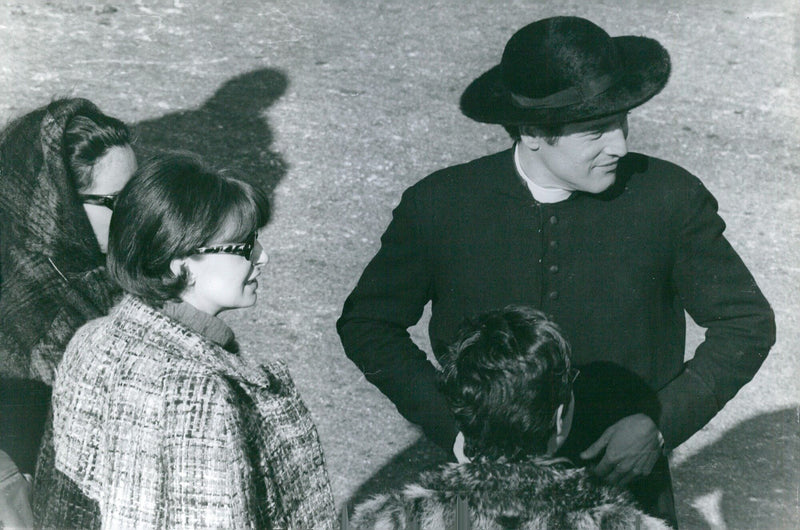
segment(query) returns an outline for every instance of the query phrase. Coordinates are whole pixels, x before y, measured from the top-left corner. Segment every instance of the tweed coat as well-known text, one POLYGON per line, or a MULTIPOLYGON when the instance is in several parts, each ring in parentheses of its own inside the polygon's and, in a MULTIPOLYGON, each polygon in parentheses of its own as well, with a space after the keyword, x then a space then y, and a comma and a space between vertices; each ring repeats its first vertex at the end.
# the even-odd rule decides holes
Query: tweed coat
POLYGON ((0 133, 0 394, 3 400, 0 404, 0 446, 8 452, 24 472, 32 473, 56 367, 66 346, 76 329, 89 320, 105 314, 122 292, 108 280, 105 270, 105 257, 101 252, 74 185, 66 170, 63 138, 66 125, 72 117, 97 109, 92 103, 84 99, 66 99, 55 101, 15 120, 0 133))
POLYGON ((613 362, 637 374, 658 393, 661 410, 658 425, 669 447, 675 447, 703 426, 757 371, 775 340, 774 315, 745 265, 723 235, 725 225, 717 213, 717 202, 697 178, 672 163, 631 152, 619 162, 616 183, 603 194, 573 193, 569 200, 545 205, 535 201, 515 170, 511 149, 434 173, 406 190, 382 239, 380 250, 368 265, 346 303, 337 326, 346 353, 409 421, 420 424, 429 437, 449 450, 458 432, 450 410, 436 386, 436 371, 406 331, 419 320, 427 301, 433 303, 429 331, 434 354, 441 358, 463 318, 511 304, 527 304, 545 311, 559 324, 572 347, 573 361, 578 365, 601 360, 613 362), (686 310, 708 332, 690 361, 684 362, 686 310))
POLYGON ((417 483, 407 485, 400 491, 376 496, 357 506, 349 525, 354 529, 397 530, 411 527, 409 523, 416 522, 422 530, 455 528, 456 499, 460 496, 468 507, 471 528, 486 530, 513 528, 524 530, 544 529, 585 530, 593 529, 624 530, 635 528, 656 530, 670 528, 665 522, 643 513, 625 492, 597 482, 590 478, 585 468, 568 468, 554 462, 532 459, 516 462, 481 458, 465 464, 447 464, 435 471, 423 473, 417 483))
POLYGON ((91 321, 78 331, 66 350, 53 392, 55 467, 99 504, 103 528, 332 528, 336 519, 330 486, 316 429, 283 364, 275 361, 257 367, 131 296, 126 296, 107 317, 91 321))

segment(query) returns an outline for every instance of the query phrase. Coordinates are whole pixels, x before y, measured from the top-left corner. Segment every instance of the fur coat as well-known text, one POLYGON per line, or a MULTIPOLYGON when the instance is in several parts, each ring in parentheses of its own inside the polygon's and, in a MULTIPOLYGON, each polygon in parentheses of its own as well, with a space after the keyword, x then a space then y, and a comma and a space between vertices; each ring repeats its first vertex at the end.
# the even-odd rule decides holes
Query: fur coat
POLYGON ((71 118, 96 107, 85 99, 66 99, 55 101, 12 122, 0 135, 0 396, 17 400, 14 404, 5 399, 0 405, 1 447, 10 453, 23 471, 31 472, 49 401, 49 388, 66 345, 76 329, 89 320, 107 313, 120 293, 105 274, 105 261, 65 165, 63 138, 66 126, 71 118), (36 418, 23 426, 16 421, 17 417, 36 418))
POLYGON ((514 528, 531 530, 536 529, 668 529, 666 523, 645 514, 635 505, 627 493, 594 481, 584 468, 572 468, 556 461, 530 459, 518 462, 480 458, 465 464, 447 464, 435 471, 422 474, 418 482, 406 486, 402 491, 376 496, 357 506, 350 522, 351 528, 384 530, 412 528, 415 523, 422 529, 436 529, 455 528, 456 514, 456 501, 459 495, 468 507, 470 527, 483 530, 514 528))
MULTIPOLYGON (((337 517, 320 443, 315 426, 285 367, 280 362, 252 365, 203 334, 167 316, 134 297, 126 296, 107 316, 88 323, 75 334, 64 355, 53 392, 55 468, 98 504, 103 528, 238 528, 333 529, 337 517)), ((53 507, 49 508, 70 514, 70 506, 53 507)), ((51 498, 67 500, 56 492, 51 498)))

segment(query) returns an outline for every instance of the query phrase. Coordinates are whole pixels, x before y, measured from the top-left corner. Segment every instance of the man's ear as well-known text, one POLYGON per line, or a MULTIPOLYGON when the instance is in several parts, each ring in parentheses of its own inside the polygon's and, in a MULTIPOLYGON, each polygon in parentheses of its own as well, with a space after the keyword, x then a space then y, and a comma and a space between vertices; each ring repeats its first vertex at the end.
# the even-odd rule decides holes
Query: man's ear
POLYGON ((547 442, 547 455, 551 456, 555 454, 563 443, 565 436, 563 436, 564 428, 566 427, 564 423, 564 413, 565 405, 561 403, 555 412, 554 416, 555 428, 547 442))
POLYGON ((555 433, 556 437, 560 437, 563 432, 564 428, 564 420, 565 404, 560 404, 555 413, 555 433))
POLYGON ((530 150, 534 151, 539 150, 541 138, 537 135, 537 131, 535 128, 528 125, 520 125, 519 128, 520 138, 520 142, 524 145, 530 150))

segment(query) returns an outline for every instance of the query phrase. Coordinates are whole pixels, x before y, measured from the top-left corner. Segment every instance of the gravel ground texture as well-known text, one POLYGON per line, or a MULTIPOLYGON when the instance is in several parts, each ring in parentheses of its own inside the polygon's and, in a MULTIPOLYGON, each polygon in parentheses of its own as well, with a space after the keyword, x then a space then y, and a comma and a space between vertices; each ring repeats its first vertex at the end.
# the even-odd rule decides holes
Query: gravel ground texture
MULTIPOLYGON (((271 257, 255 309, 225 313, 247 353, 286 360, 320 430, 336 500, 341 505, 401 481, 442 458, 345 357, 333 326, 344 300, 373 253, 403 189, 434 170, 504 148, 510 144, 503 128, 472 123, 458 112, 458 96, 472 79, 498 62, 506 40, 523 24, 549 15, 570 14, 590 18, 613 35, 634 34, 658 38, 672 54, 673 74, 664 92, 630 115, 631 149, 672 160, 698 175, 718 198, 729 238, 751 269, 777 314, 778 342, 756 377, 708 426, 672 453, 680 522, 684 528, 800 528, 800 387, 798 375, 800 287, 800 148, 800 5, 792 0, 629 1, 417 0, 358 1, 354 0, 138 0, 109 2, 93 0, 5 0, 0 7, 0 120, 5 121, 60 96, 83 96, 134 126, 140 155, 173 148, 198 152, 216 166, 230 168, 273 191, 275 216, 263 235, 271 257)), ((702 337, 702 329, 690 329, 687 356, 702 337)), ((425 347, 424 319, 412 335, 425 347)))

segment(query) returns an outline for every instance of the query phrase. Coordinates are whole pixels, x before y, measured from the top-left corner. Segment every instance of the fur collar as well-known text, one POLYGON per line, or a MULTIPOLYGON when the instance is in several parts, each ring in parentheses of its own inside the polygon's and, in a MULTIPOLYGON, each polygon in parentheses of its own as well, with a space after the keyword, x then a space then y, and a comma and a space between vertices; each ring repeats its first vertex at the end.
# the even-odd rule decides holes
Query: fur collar
POLYGON ((479 459, 463 464, 447 464, 434 471, 421 474, 418 483, 407 485, 402 491, 377 496, 356 507, 351 523, 352 528, 389 529, 406 528, 415 521, 423 528, 446 528, 454 526, 456 501, 460 497, 468 507, 471 527, 489 530, 505 528, 534 529, 550 528, 591 529, 609 528, 620 529, 634 528, 663 529, 670 528, 662 521, 648 516, 636 507, 627 492, 600 484, 590 477, 585 468, 572 468, 565 459, 547 460, 533 458, 516 462, 500 460, 479 459))

